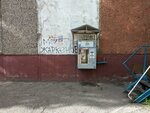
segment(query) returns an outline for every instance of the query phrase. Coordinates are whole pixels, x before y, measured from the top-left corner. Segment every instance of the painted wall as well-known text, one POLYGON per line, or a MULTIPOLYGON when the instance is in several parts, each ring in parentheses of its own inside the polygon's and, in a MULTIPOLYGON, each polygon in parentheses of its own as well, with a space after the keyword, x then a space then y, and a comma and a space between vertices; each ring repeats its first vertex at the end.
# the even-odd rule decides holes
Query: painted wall
MULTIPOLYGON (((108 81, 127 81, 131 77, 124 68, 122 64, 122 62, 129 56, 127 55, 109 55, 105 54, 99 56, 98 59, 101 60, 104 58, 108 61, 108 64, 98 65, 96 70, 79 70, 77 69, 76 60, 76 56, 74 55, 26 55, 22 55, 0 56, 0 80, 16 80, 20 81, 21 80, 26 81, 24 80, 33 81, 77 81, 75 82, 84 81, 95 81, 95 82, 107 80, 108 81)), ((132 68, 134 63, 139 63, 143 64, 143 55, 137 55, 135 59, 134 58, 128 66, 132 68)), ((150 54, 148 57, 148 65, 150 65, 150 54)))
POLYGON ((85 0, 87 1, 81 0, 50 0, 52 1, 46 0, 37 0, 38 6, 38 10, 39 28, 39 32, 40 36, 39 43, 39 53, 42 54, 72 54, 73 52, 73 43, 71 29, 78 27, 82 25, 87 24, 91 25, 97 28, 99 27, 99 0, 85 0))
POLYGON ((102 33, 101 40, 101 49, 102 53, 107 54, 129 54, 139 46, 145 44, 150 44, 150 15, 149 17, 150 11, 150 0, 101 0, 101 35, 102 33))

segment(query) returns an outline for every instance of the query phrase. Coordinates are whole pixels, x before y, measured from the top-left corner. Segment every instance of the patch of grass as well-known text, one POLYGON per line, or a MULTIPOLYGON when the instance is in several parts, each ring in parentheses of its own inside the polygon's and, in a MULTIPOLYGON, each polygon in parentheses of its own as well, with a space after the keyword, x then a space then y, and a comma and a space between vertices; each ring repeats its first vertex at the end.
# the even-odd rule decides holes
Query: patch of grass
POLYGON ((150 106, 150 99, 146 99, 144 103, 145 104, 150 106))

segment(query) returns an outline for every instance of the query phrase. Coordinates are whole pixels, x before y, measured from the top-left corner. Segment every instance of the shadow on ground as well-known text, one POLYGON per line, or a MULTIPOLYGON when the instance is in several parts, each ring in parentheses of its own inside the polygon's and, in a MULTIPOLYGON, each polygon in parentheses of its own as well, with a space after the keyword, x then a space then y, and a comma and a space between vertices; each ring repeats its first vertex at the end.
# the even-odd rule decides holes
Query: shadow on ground
POLYGON ((100 83, 99 86, 84 86, 78 83, 58 83, 38 82, 33 82, 35 83, 27 82, 28 83, 20 82, 1 82, 0 85, 0 108, 9 108, 15 106, 21 106, 35 109, 41 107, 49 106, 50 109, 54 109, 58 107, 62 107, 75 105, 79 105, 96 107, 100 107, 106 109, 110 107, 114 107, 126 105, 129 102, 125 94, 123 94, 123 88, 112 84, 108 84, 100 83))

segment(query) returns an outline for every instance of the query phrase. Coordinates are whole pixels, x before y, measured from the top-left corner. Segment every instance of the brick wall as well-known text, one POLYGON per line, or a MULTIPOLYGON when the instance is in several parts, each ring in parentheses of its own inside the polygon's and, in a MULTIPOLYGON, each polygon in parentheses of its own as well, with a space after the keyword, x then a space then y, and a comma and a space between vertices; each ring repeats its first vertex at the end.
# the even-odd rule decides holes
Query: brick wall
POLYGON ((101 40, 101 49, 102 53, 109 54, 126 54, 130 53, 136 48, 141 45, 146 44, 150 44, 150 15, 149 17, 150 11, 150 0, 101 0, 101 31, 102 35, 101 40))

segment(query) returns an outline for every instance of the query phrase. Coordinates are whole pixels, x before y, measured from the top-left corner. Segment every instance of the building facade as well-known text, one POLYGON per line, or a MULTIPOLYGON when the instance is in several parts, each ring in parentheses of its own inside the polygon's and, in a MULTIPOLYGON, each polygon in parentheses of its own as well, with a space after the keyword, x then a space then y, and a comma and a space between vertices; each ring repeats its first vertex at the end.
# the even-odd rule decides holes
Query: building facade
MULTIPOLYGON (((0 62, 0 80, 21 80, 44 81, 97 81, 106 79, 107 80, 123 80, 129 77, 129 75, 123 67, 122 63, 136 48, 142 45, 146 44, 150 44, 150 22, 149 24, 150 16, 149 18, 150 9, 149 0, 88 0, 84 1, 76 0, 6 0, 0 0, 0 62), (99 29, 99 48, 98 46, 99 51, 97 55, 97 61, 101 61, 106 60, 108 64, 103 64, 97 65, 97 70, 81 70, 77 69, 77 56, 74 50, 74 40, 71 31, 71 29, 78 27, 85 24, 87 24, 99 29)), ((134 59, 130 65, 136 63, 143 64, 143 56, 141 51, 134 59)), ((149 49, 147 52, 149 58, 150 51, 149 49)))

